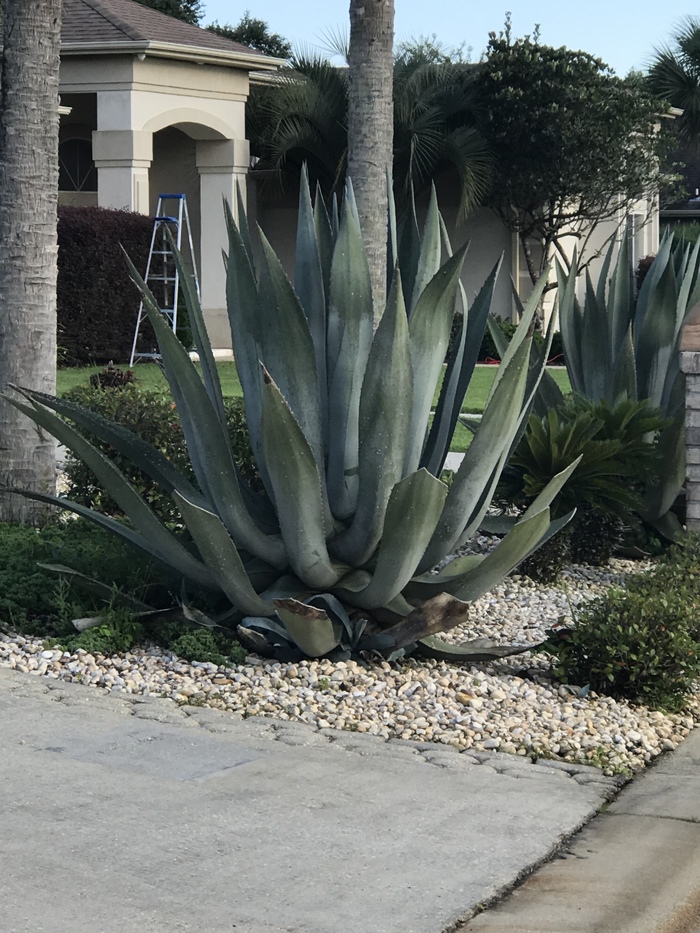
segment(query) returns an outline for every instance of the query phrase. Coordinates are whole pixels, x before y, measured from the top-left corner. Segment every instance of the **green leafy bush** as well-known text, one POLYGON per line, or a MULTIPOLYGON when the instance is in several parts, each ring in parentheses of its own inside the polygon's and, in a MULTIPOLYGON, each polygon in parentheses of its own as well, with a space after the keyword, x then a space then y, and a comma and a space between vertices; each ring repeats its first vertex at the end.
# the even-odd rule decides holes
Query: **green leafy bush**
POLYGON ((57 307, 59 358, 62 365, 76 365, 129 360, 140 298, 139 292, 131 280, 122 250, 122 245, 139 269, 145 269, 154 221, 142 214, 94 207, 75 207, 61 206, 58 212, 58 262, 57 307))
POLYGON ((578 611, 574 628, 551 631, 546 647, 556 658, 554 669, 556 676, 565 682, 590 686, 594 691, 656 708, 675 710, 683 707, 700 676, 700 645, 698 641, 698 607, 700 603, 700 589, 697 578, 689 581, 676 574, 674 587, 660 586, 661 579, 653 572, 636 578, 627 591, 615 589, 578 611))
MULTIPOLYGON (((644 487, 657 467, 659 454, 655 441, 666 422, 659 412, 642 403, 624 400, 612 407, 604 401, 594 403, 578 395, 549 411, 546 417, 531 416, 526 430, 502 476, 498 496, 502 503, 526 507, 556 474, 580 457, 580 463, 553 503, 553 515, 560 516, 578 509, 569 533, 573 560, 597 564, 605 563, 621 537, 622 527, 638 525, 637 510, 641 506, 644 487)), ((535 565, 541 560, 535 556, 535 565)))
MULTIPOLYGON (((131 382, 116 389, 82 385, 69 391, 65 397, 129 429, 151 444, 167 457, 176 468, 192 479, 193 474, 178 414, 171 397, 168 393, 143 390, 131 382)), ((69 483, 67 497, 78 503, 110 515, 122 515, 120 508, 97 481, 92 471, 80 460, 69 453, 64 470, 69 483)), ((171 523, 180 521, 179 513, 172 500, 154 481, 106 443, 100 440, 96 446, 110 457, 159 516, 165 521, 171 523)), ((254 489, 261 489, 261 484, 251 451, 242 398, 228 398, 223 402, 232 449, 239 469, 254 489)))
MULTIPOLYGON (((481 345, 478 358, 480 362, 487 362, 500 361, 501 355, 494 341, 489 329, 486 329, 481 345)), ((556 331, 553 336, 552 343, 549 355, 549 360, 555 363, 564 365, 562 340, 560 332, 556 331)), ((508 340, 512 339, 517 326, 509 321, 496 318, 495 321, 508 340)), ((534 341, 537 346, 541 346, 544 339, 543 334, 538 333, 534 334, 534 341)))

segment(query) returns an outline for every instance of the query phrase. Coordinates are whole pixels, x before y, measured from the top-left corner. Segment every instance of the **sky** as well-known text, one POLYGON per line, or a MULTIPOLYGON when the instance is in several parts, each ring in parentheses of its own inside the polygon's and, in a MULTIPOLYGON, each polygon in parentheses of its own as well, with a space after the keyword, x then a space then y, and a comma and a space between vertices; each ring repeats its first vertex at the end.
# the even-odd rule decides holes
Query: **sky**
MULTIPOLYGON (((502 29, 507 9, 512 13, 513 35, 521 36, 532 32, 534 25, 540 23, 541 43, 584 50, 602 59, 623 76, 632 68, 645 69, 653 55, 654 48, 669 42, 674 28, 682 18, 694 12, 692 6, 672 0, 584 0, 575 4, 568 0, 503 0, 503 8, 491 2, 466 2, 462 0, 395 0, 395 36, 397 42, 435 34, 442 45, 472 47, 472 59, 478 59, 487 44, 489 32, 502 29)), ((299 48, 329 45, 323 37, 348 31, 348 0, 227 0, 203 0, 204 15, 202 26, 212 22, 236 24, 247 9, 253 17, 265 20, 272 32, 281 34, 299 48)))

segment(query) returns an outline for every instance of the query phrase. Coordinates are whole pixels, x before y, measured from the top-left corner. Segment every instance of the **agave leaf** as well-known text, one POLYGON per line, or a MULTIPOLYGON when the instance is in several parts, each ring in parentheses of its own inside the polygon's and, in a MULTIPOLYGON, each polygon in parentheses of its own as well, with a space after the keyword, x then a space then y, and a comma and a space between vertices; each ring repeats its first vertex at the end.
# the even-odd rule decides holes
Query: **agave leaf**
POLYGON ((611 370, 610 364, 611 350, 609 343, 608 322, 604 310, 598 305, 590 276, 587 270, 586 275, 586 290, 581 333, 580 356, 584 380, 584 394, 590 398, 603 398, 611 402, 611 392, 609 385, 611 370))
MULTIPOLYGON (((302 430, 315 456, 320 470, 324 461, 320 392, 316 364, 316 350, 305 314, 280 262, 265 236, 261 232, 262 260, 259 276, 259 299, 261 360, 279 388, 302 430)), ((314 309, 314 315, 323 314, 325 309, 314 309)), ((315 285, 320 288, 320 278, 315 285)), ((323 296, 317 295, 320 302, 323 296)), ((268 471, 271 466, 266 462, 268 471)))
POLYGON ((419 567, 419 572, 425 572, 452 551, 463 532, 476 518, 478 511, 485 511, 482 492, 493 483, 494 471, 508 450, 519 423, 527 374, 530 346, 521 342, 516 356, 511 358, 507 372, 499 382, 496 392, 488 402, 480 425, 454 477, 441 518, 419 567))
POLYGON ((151 558, 158 561, 171 573, 175 573, 185 577, 206 590, 219 591, 218 583, 207 567, 187 552, 187 557, 194 563, 188 565, 186 572, 173 564, 168 557, 149 539, 114 519, 67 499, 15 488, 8 488, 7 491, 21 495, 25 498, 55 506, 85 518, 113 533, 145 553, 151 558))
POLYGON ((166 223, 164 228, 169 247, 172 250, 187 311, 192 334, 199 357, 204 383, 211 402, 222 426, 227 426, 220 380, 203 316, 199 297, 193 279, 185 265, 171 232, 166 223))
POLYGON ((276 652, 276 644, 292 645, 291 639, 284 639, 284 643, 278 635, 277 640, 271 640, 259 631, 254 628, 239 624, 236 628, 236 633, 239 640, 243 646, 261 656, 271 658, 275 656, 276 652))
POLYGON ((233 606, 247 614, 271 615, 273 611, 272 604, 259 597, 253 588, 236 547, 224 525, 216 514, 174 492, 173 497, 188 529, 204 561, 214 574, 222 590, 233 606))
POLYGON ((506 645, 494 643, 484 637, 457 644, 448 642, 435 636, 428 636, 418 640, 416 653, 424 657, 455 663, 464 662, 484 662, 511 656, 540 648, 539 644, 523 645, 506 645))
POLYGON ((75 583, 83 590, 113 605, 123 606, 135 612, 152 612, 152 607, 130 595, 91 577, 63 564, 37 562, 37 566, 48 571, 59 575, 75 583))
POLYGON ((434 392, 440 375, 448 346, 462 266, 468 245, 466 244, 443 265, 422 291, 409 322, 410 341, 414 380, 413 399, 409 444, 404 474, 414 472, 418 467, 424 447, 434 392))
POLYGON ((412 396, 413 378, 407 321, 400 275, 397 269, 387 305, 374 337, 361 392, 359 423, 359 487, 356 511, 350 528, 332 542, 331 549, 339 558, 355 566, 364 564, 376 550, 382 535, 386 510, 391 490, 401 480, 410 423, 410 411, 404 400, 412 396))
MULTIPOLYGON (((561 471, 553 477, 525 511, 522 517, 529 517, 535 515, 543 509, 550 506, 565 484, 581 462, 583 456, 582 454, 561 471)), ((569 518, 573 517, 572 513, 569 518)))
POLYGON ((305 165, 301 177, 295 261, 294 287, 303 311, 306 316, 315 352, 316 368, 320 389, 320 399, 323 436, 327 438, 328 404, 325 388, 327 383, 326 368, 326 306, 323 273, 317 233, 308 182, 308 172, 305 165))
POLYGON ((581 345, 581 317, 579 305, 576 295, 576 287, 578 272, 578 260, 575 250, 568 274, 558 261, 556 266, 559 302, 559 323, 567 369, 573 393, 584 394, 584 375, 580 351, 581 345))
POLYGON ((479 566, 463 575, 454 582, 446 586, 445 590, 458 598, 467 602, 472 602, 488 591, 515 568, 539 543, 549 527, 550 515, 548 508, 536 514, 520 520, 499 544, 484 559, 479 566))
MULTIPOLYGON (((475 568, 484 560, 485 554, 469 554, 453 558, 437 573, 432 572, 414 576, 405 591, 416 597, 426 598, 431 594, 431 589, 420 589, 416 584, 428 584, 433 590, 475 568)), ((513 517, 513 521, 507 530, 515 524, 516 519, 513 517)))
POLYGON ((501 360, 501 364, 498 368, 487 399, 486 408, 498 389, 501 380, 509 370, 509 365, 511 361, 518 353, 524 343, 531 343, 534 330, 534 322, 549 275, 550 266, 548 266, 536 284, 522 311, 520 322, 501 360))
POLYGON ((334 239, 329 218, 319 185, 317 183, 314 206, 314 223, 316 238, 324 285, 324 293, 326 297, 330 294, 331 268, 334 239))
MULTIPOLYGON (((242 244, 248 257, 249 261, 252 265, 254 256, 249 226, 247 219, 247 209, 244 200, 244 184, 236 183, 236 205, 237 213, 235 222, 240 235, 242 244)), ((233 221, 233 216, 228 201, 224 198, 224 209, 230 216, 233 221)))
POLYGON ((352 604, 365 608, 385 605, 400 593, 411 578, 433 532, 444 504, 447 491, 446 486, 425 470, 421 470, 400 481, 392 491, 387 508, 383 535, 371 581, 364 590, 357 592, 339 591, 339 595, 352 604))
POLYGON ((647 486, 640 514, 644 520, 652 524, 657 523, 670 510, 684 485, 686 477, 686 437, 684 416, 675 417, 673 422, 663 429, 658 439, 658 448, 661 455, 656 483, 647 486))
POLYGON ((255 459, 266 487, 269 491, 269 482, 262 452, 261 422, 262 388, 259 362, 261 355, 259 332, 258 292, 251 259, 247 251, 243 237, 235 222, 229 206, 225 203, 229 248, 226 284, 228 314, 237 372, 242 386, 248 430, 255 459))
POLYGON ((187 352, 168 325, 134 266, 130 264, 132 276, 142 290, 145 309, 155 332, 169 384, 174 395, 192 464, 200 486, 208 496, 235 543, 280 569, 286 566, 286 557, 282 543, 275 537, 264 534, 254 522, 243 501, 233 460, 228 432, 219 421, 205 388, 187 352))
POLYGON ((662 278, 666 273, 667 268, 672 261, 672 236, 669 231, 662 239, 654 261, 645 277, 638 294, 634 320, 635 346, 635 353, 638 353, 638 342, 643 331, 645 322, 649 309, 650 302, 662 278))
POLYGON ((346 197, 340 228, 333 255, 328 320, 328 356, 329 442, 327 472, 328 492, 331 508, 336 518, 345 519, 354 513, 358 491, 359 447, 359 408, 361 388, 373 338, 373 307, 369 269, 353 199, 346 197))
POLYGON ((78 426, 106 442, 159 484, 164 491, 170 493, 174 488, 193 499, 200 498, 204 501, 191 484, 160 451, 133 432, 122 426, 85 407, 59 397, 53 396, 11 384, 7 387, 14 389, 33 403, 37 403, 68 418, 78 426))
POLYGON ((322 657, 340 645, 343 629, 342 624, 338 621, 331 619, 325 610, 291 599, 274 601, 275 609, 295 644, 309 657, 322 657))
POLYGON ((632 281, 632 272, 630 260, 628 239, 625 235, 621 242, 616 263, 614 268, 606 304, 604 290, 612 257, 612 253, 616 245, 614 241, 609 248, 599 280, 599 291, 603 289, 603 294, 597 298, 597 304, 606 311, 609 335, 609 348, 608 365, 614 368, 624 344, 630 332, 634 307, 632 281))
POLYGON ((141 536, 149 540, 154 551, 160 558, 179 573, 205 586, 211 587, 211 577, 207 569, 182 546, 129 483, 117 467, 74 428, 46 408, 36 403, 29 406, 5 394, 4 399, 46 430, 72 451, 90 468, 107 491, 131 521, 141 536))
POLYGON ((265 388, 262 410, 262 426, 264 449, 277 508, 282 536, 291 566, 298 577, 311 587, 326 589, 334 585, 343 574, 344 569, 333 566, 326 547, 326 536, 331 534, 330 517, 325 510, 317 463, 308 441, 270 374, 263 368, 265 388))
POLYGON ((410 301, 407 305, 409 321, 412 317, 420 297, 441 268, 441 233, 436 191, 433 183, 431 190, 431 194, 421 240, 417 266, 410 301))
POLYGON ((393 193, 393 184, 390 167, 387 165, 386 172, 387 200, 388 204, 387 245, 386 267, 387 277, 386 293, 389 295, 391 291, 394 274, 398 266, 399 261, 398 246, 398 232, 395 201, 393 193))
POLYGON ((399 244, 398 258, 404 292, 404 299, 407 307, 412 299, 417 273, 421 248, 421 238, 415 211, 415 198, 410 198, 399 244))
POLYGON ((469 310, 464 289, 460 282, 463 313, 463 321, 459 339, 450 355, 437 406, 421 463, 427 469, 437 477, 441 474, 466 393, 473 374, 490 309, 496 281, 502 264, 502 256, 480 290, 472 306, 469 310))
POLYGON ((677 300, 676 278, 670 261, 659 279, 657 288, 649 294, 647 309, 640 328, 636 334, 636 353, 638 390, 641 398, 649 399, 652 406, 661 407, 664 385, 669 365, 676 351, 675 313, 677 300))
POLYGON ((461 624, 466 621, 469 609, 468 604, 446 593, 440 593, 420 605, 394 626, 384 631, 383 634, 392 638, 394 642, 393 650, 406 647, 437 632, 447 631, 461 624))

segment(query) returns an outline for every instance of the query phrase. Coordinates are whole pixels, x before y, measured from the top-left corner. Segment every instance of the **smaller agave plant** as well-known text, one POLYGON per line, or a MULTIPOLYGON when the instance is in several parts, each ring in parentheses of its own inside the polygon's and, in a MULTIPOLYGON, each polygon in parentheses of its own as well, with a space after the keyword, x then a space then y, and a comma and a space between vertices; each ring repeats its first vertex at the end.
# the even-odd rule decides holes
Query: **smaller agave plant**
MULTIPOLYGON (((576 255, 568 272, 558 265, 559 317, 566 365, 573 393, 596 403, 647 402, 650 409, 658 409, 668 421, 657 439, 661 465, 648 484, 638 515, 668 538, 676 538, 682 530, 675 515, 670 510, 685 483, 685 380, 680 368, 679 342, 682 325, 700 299, 700 240, 695 244, 681 243, 674 247, 672 233, 667 233, 636 297, 627 239, 611 244, 596 284, 587 273, 584 301, 579 301, 576 292, 580 271, 576 255)), ((534 408, 541 417, 563 404, 563 394, 549 374, 544 374, 534 408)))
POLYGON ((195 289, 177 256, 201 371, 194 365, 133 266, 160 349, 163 367, 179 414, 196 482, 189 482, 162 454, 131 432, 71 402, 17 386, 6 398, 86 462, 129 519, 128 525, 69 501, 26 491, 24 495, 61 506, 100 524, 163 564, 192 590, 210 592, 229 605, 225 616, 214 621, 185 606, 188 616, 206 624, 232 625, 243 642, 263 654, 315 657, 374 651, 391 658, 412 650, 457 660, 502 656, 527 648, 470 642, 457 647, 435 636, 466 621, 469 606, 571 517, 550 520, 549 506, 576 464, 552 479, 491 553, 455 556, 479 528, 540 379, 545 356, 534 375, 530 366, 533 318, 545 281, 535 290, 498 371, 482 419, 449 489, 440 477, 486 324, 498 268, 494 269, 470 308, 459 282, 466 246, 452 256, 433 194, 422 236, 411 212, 400 240, 390 216, 390 278, 386 305, 376 330, 367 260, 350 183, 341 208, 329 216, 319 194, 313 204, 305 177, 301 188, 294 287, 263 234, 256 254, 239 195, 236 222, 228 205, 227 303, 234 351, 253 450, 266 493, 259 495, 249 487, 232 457, 218 374, 195 289), (178 507, 186 536, 167 529, 115 465, 89 442, 88 433, 106 442, 160 484, 178 507), (462 329, 442 376, 458 296, 464 304, 462 329), (441 377, 442 383, 432 422, 433 400, 441 377))

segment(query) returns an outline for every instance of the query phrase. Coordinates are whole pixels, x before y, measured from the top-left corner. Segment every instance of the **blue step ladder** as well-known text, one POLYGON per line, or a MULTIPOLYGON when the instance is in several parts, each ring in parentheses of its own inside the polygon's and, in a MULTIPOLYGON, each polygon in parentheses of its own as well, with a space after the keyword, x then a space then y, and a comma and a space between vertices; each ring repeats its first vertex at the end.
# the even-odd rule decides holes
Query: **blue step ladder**
MULTIPOLYGON (((190 224, 185 194, 167 194, 159 194, 144 280, 151 290, 162 313, 167 319, 173 332, 177 332, 178 305, 180 289, 180 277, 166 232, 169 229, 178 250, 191 267, 193 280, 198 298, 200 292, 190 224), (188 251, 183 253, 183 232, 188 251), (173 202, 173 210, 169 213, 167 202, 173 202)), ((140 301, 129 366, 140 360, 160 360, 160 354, 155 347, 144 350, 139 348, 139 337, 143 344, 142 325, 147 318, 143 300, 140 301)))

